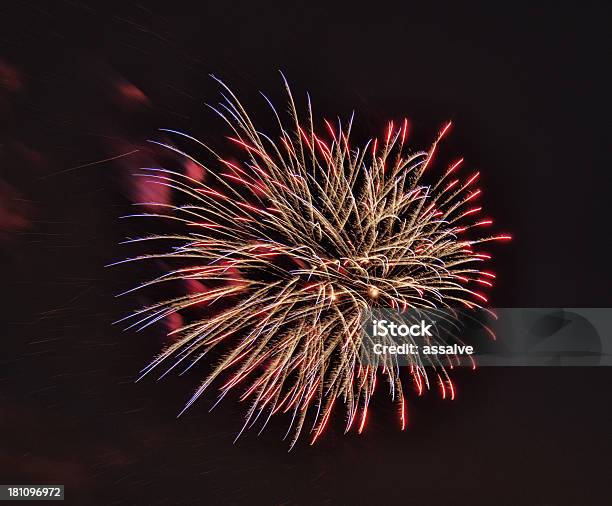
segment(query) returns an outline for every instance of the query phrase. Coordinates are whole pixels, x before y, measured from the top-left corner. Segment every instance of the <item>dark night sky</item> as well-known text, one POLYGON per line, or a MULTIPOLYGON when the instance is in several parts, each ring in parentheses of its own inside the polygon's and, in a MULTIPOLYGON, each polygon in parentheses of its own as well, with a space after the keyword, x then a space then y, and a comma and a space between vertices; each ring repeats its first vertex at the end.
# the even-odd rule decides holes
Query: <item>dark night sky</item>
POLYGON ((256 113, 265 111, 257 90, 263 90, 279 104, 283 99, 279 68, 287 75, 296 94, 309 91, 321 116, 346 115, 354 109, 363 134, 383 129, 387 120, 409 116, 417 145, 425 147, 446 119, 453 119, 453 131, 443 148, 449 157, 464 155, 468 167, 481 171, 487 210, 516 239, 494 251, 499 281, 490 302, 497 307, 611 307, 610 282, 609 28, 611 11, 607 3, 583 1, 572 5, 485 2, 479 5, 363 2, 321 6, 263 5, 258 2, 201 2, 197 7, 174 3, 100 2, 7 2, 0 6, 0 252, 3 274, 1 332, 7 344, 0 355, 0 483, 65 483, 68 504, 573 504, 606 504, 611 449, 610 371, 605 368, 487 369, 457 372, 458 401, 442 403, 433 393, 410 403, 409 431, 399 432, 391 403, 377 398, 364 436, 343 436, 340 419, 314 448, 302 443, 290 454, 281 439, 285 420, 274 422, 262 436, 251 433, 232 446, 243 408, 229 401, 208 414, 209 397, 177 421, 175 417, 198 380, 198 374, 132 383, 138 371, 162 344, 159 332, 130 333, 110 324, 137 302, 112 296, 135 281, 135 270, 103 268, 128 253, 119 243, 131 229, 117 217, 129 211, 129 172, 155 157, 143 143, 161 127, 182 129, 202 137, 219 134, 218 123, 203 104, 219 99, 210 72, 224 79, 256 113), (109 162, 90 164, 137 149, 142 152, 109 162))

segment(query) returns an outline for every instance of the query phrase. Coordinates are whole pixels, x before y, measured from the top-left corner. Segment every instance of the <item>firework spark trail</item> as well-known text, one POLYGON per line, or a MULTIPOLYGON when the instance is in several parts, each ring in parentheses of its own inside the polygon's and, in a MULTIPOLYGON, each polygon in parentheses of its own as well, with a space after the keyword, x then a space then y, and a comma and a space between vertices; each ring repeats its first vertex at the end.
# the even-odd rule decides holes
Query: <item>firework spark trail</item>
MULTIPOLYGON (((289 102, 289 124, 285 124, 267 97, 281 133, 278 141, 257 130, 242 104, 221 81, 225 100, 212 109, 226 121, 233 133, 228 139, 242 154, 242 162, 231 162, 192 136, 173 130, 163 130, 206 149, 217 161, 211 168, 170 144, 152 141, 203 167, 206 183, 174 171, 157 168, 143 169, 139 175, 182 194, 186 205, 158 204, 158 211, 131 215, 174 220, 183 231, 175 234, 147 236, 129 241, 170 241, 175 245, 168 250, 127 260, 159 259, 189 261, 192 265, 171 270, 137 288, 185 279, 212 282, 214 287, 154 304, 131 315, 132 327, 143 328, 184 309, 203 304, 214 310, 209 317, 195 320, 172 333, 178 338, 142 371, 143 376, 167 363, 163 376, 180 365, 188 369, 213 349, 222 349, 223 355, 184 407, 189 408, 216 379, 220 384, 219 401, 235 388, 242 388, 241 401, 251 401, 241 433, 263 417, 262 429, 274 413, 290 413, 291 447, 303 431, 310 412, 314 423, 308 429, 314 443, 327 424, 338 398, 347 408, 346 432, 355 426, 360 434, 366 425, 368 407, 379 373, 388 381, 392 398, 398 402, 402 429, 406 426, 406 403, 399 367, 389 363, 380 368, 360 364, 361 323, 374 307, 423 308, 479 307, 488 300, 479 289, 491 287, 495 275, 478 267, 490 256, 473 249, 486 242, 509 239, 509 235, 467 237, 466 233, 491 224, 491 220, 476 218, 481 209, 475 202, 481 192, 475 186, 478 172, 464 179, 454 176, 463 160, 456 161, 433 185, 423 182, 438 145, 451 126, 446 124, 429 150, 410 154, 404 147, 408 125, 389 123, 385 136, 354 150, 350 145, 352 118, 346 127, 325 122, 328 133, 323 137, 316 133, 309 99, 305 123, 301 121, 290 89, 285 81, 289 102)), ((419 395, 430 386, 427 370, 417 361, 408 370, 419 395)), ((442 396, 454 398, 455 390, 443 363, 433 368, 442 396)))

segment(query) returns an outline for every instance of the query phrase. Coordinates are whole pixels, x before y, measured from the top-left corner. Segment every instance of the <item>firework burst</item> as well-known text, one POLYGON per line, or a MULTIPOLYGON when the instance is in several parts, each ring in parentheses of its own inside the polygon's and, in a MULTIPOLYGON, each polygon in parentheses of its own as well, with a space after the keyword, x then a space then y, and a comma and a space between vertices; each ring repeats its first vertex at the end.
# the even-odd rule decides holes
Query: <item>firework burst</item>
MULTIPOLYGON (((158 259, 175 260, 182 264, 137 288, 173 281, 199 281, 201 289, 144 308, 131 315, 133 327, 146 327, 168 316, 196 306, 205 308, 205 316, 195 317, 173 333, 175 340, 141 372, 143 376, 160 367, 164 375, 178 367, 188 369, 214 349, 219 358, 184 408, 191 406, 214 382, 219 388, 219 401, 231 391, 239 391, 240 400, 250 402, 242 432, 260 421, 262 429, 273 414, 288 413, 291 446, 305 430, 315 442, 329 421, 335 403, 346 406, 346 430, 364 430, 370 400, 375 391, 378 375, 389 383, 391 396, 398 404, 402 429, 406 426, 406 384, 413 383, 419 394, 430 385, 426 368, 414 363, 402 380, 398 367, 375 368, 361 363, 362 321, 372 307, 423 308, 478 307, 488 301, 480 289, 492 286, 495 274, 480 268, 491 256, 476 249, 484 242, 509 239, 507 235, 483 236, 476 232, 492 220, 479 219, 477 172, 463 179, 457 176, 462 159, 453 164, 431 184, 424 183, 438 144, 451 126, 446 124, 428 151, 410 152, 406 147, 408 121, 389 124, 383 136, 355 149, 350 146, 352 119, 346 124, 325 122, 321 134, 316 132, 310 100, 301 120, 290 90, 285 81, 290 112, 284 120, 268 100, 279 127, 275 140, 257 129, 239 100, 223 83, 224 100, 214 109, 233 131, 229 138, 240 161, 228 160, 197 139, 177 131, 164 131, 211 153, 215 161, 206 165, 168 143, 155 142, 200 166, 206 175, 202 182, 175 171, 158 168, 143 169, 141 175, 182 195, 185 205, 158 204, 159 211, 135 215, 173 220, 180 228, 178 233, 147 236, 130 240, 172 244, 162 252, 139 256, 130 260, 158 259)), ((443 397, 454 398, 455 389, 443 365, 432 369, 443 397)))

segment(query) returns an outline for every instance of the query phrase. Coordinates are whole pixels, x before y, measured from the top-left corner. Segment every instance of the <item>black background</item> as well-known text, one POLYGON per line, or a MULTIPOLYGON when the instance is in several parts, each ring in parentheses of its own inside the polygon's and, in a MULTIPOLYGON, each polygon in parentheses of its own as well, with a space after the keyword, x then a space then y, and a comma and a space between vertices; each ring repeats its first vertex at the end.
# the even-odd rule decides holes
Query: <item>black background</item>
POLYGON ((329 118, 355 110, 362 134, 383 132, 387 120, 410 117, 415 145, 425 148, 447 118, 454 127, 443 149, 449 157, 463 155, 469 168, 481 171, 487 209, 515 240, 494 250, 499 281, 490 303, 499 307, 609 307, 610 297, 609 10, 605 2, 580 2, 570 5, 485 2, 481 4, 409 2, 304 5, 224 2, 191 6, 175 2, 151 3, 28 2, 0 5, 0 168, 5 212, 23 215, 29 223, 1 229, 2 292, 0 375, 0 483, 64 483, 69 504, 606 504, 610 466, 610 372, 606 368, 486 369, 456 372, 459 396, 453 403, 439 400, 434 392, 409 402, 409 429, 400 433, 394 407, 380 394, 364 434, 343 436, 341 416, 313 448, 302 442, 290 454, 281 438, 285 421, 274 422, 259 438, 252 432, 232 446, 244 407, 229 401, 208 414, 209 397, 178 420, 174 418, 198 381, 198 374, 133 383, 137 372, 162 345, 161 331, 125 332, 110 323, 133 307, 134 300, 114 298, 116 292, 138 281, 138 270, 103 266, 129 254, 119 243, 131 229, 117 218, 129 211, 128 174, 150 158, 144 141, 162 127, 182 129, 200 137, 219 135, 218 124, 203 103, 217 101, 219 89, 207 74, 221 76, 256 113, 265 112, 258 89, 282 105, 281 68, 297 95, 309 90, 318 112, 329 118), (92 163, 136 150, 140 153, 101 163, 92 163))

